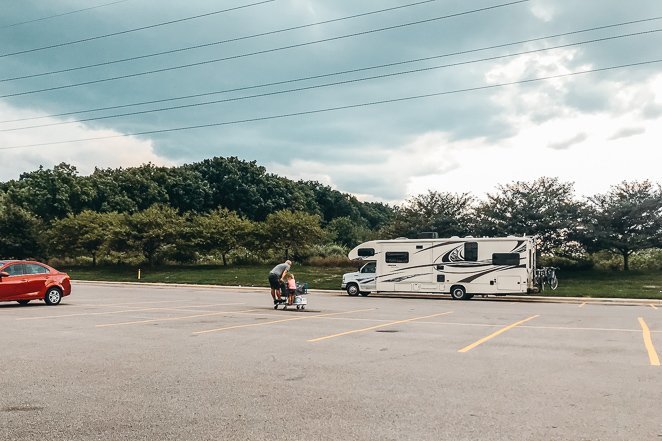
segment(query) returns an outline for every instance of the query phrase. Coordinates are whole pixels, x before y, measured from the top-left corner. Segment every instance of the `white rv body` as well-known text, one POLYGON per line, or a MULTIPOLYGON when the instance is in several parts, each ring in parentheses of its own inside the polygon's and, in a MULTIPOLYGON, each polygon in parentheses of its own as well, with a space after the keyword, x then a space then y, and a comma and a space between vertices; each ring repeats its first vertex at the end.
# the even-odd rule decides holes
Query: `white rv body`
POLYGON ((351 260, 361 260, 375 263, 374 273, 349 273, 343 276, 343 287, 351 295, 370 292, 397 292, 410 293, 449 294, 456 299, 468 299, 477 294, 481 295, 492 294, 499 295, 535 292, 534 283, 535 265, 535 239, 531 237, 478 238, 468 237, 462 238, 376 240, 363 243, 351 250, 348 256, 351 260))

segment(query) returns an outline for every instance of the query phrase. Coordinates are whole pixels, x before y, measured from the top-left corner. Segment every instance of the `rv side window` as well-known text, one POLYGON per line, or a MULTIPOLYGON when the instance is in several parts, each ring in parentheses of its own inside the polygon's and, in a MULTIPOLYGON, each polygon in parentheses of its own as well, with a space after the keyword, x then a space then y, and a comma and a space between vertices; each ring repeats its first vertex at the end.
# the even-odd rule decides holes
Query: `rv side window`
POLYGON ((370 262, 362 267, 360 271, 362 273, 375 273, 376 271, 376 263, 374 262, 370 262))
POLYGON ((359 248, 358 251, 358 256, 361 257, 368 257, 373 256, 375 255, 375 251, 374 248, 359 248))
POLYGON ((478 243, 476 242, 466 242, 464 245, 464 256, 466 261, 477 261, 478 259, 478 243))
POLYGON ((518 253, 494 253, 492 256, 492 263, 495 265, 519 265, 520 261, 520 257, 518 253))
POLYGON ((409 253, 407 252, 387 252, 385 258, 386 263, 408 263, 409 261, 409 253))

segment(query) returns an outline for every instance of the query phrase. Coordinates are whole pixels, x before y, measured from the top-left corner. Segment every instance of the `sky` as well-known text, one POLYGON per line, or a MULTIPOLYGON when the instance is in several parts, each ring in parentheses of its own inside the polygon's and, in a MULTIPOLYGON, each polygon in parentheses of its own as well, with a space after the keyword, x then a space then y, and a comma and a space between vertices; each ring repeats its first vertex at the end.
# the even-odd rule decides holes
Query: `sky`
POLYGON ((396 204, 429 190, 472 194, 479 199, 514 181, 530 181, 546 176, 573 183, 578 198, 606 192, 621 181, 662 180, 662 3, 658 0, 509 0, 363 0, 195 0, 181 1, 115 0, 0 0, 0 182, 18 178, 21 173, 65 162, 74 165, 82 176, 101 168, 129 167, 149 163, 170 167, 218 156, 232 156, 264 166, 270 172, 293 179, 315 180, 364 200, 396 204))

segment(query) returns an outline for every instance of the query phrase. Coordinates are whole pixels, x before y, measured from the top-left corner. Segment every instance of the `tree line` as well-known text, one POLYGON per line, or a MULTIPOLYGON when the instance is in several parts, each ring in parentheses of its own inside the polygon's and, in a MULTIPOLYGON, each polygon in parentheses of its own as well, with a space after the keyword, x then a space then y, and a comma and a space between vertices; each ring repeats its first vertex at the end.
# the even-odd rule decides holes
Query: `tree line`
POLYGON ((197 262, 219 260, 225 264, 288 257, 301 259, 332 254, 343 255, 350 248, 366 240, 378 238, 415 237, 423 231, 436 231, 440 237, 534 235, 539 238, 539 250, 544 255, 579 261, 592 253, 608 251, 621 257, 623 269, 628 270, 630 257, 638 251, 662 248, 662 186, 648 181, 623 182, 613 186, 608 192, 581 199, 575 197, 573 184, 548 177, 499 185, 485 199, 479 200, 469 193, 452 193, 434 190, 412 197, 400 205, 365 202, 314 181, 294 181, 269 173, 254 161, 243 161, 235 157, 215 158, 177 167, 159 167, 149 164, 134 168, 98 169, 88 176, 80 176, 73 166, 66 164, 21 174, 19 179, 0 183, 0 258, 52 257, 87 258, 94 264, 99 260, 119 262, 143 260, 152 264, 163 262, 197 262))

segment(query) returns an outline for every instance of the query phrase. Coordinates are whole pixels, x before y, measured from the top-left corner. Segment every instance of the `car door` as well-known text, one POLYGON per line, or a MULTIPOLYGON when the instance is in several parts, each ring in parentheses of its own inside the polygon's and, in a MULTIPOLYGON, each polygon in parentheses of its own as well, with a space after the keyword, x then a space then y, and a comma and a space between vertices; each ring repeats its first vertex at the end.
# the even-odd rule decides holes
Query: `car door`
POLYGON ((375 276, 376 274, 376 262, 373 261, 366 264, 360 270, 360 276, 359 280, 361 284, 361 289, 365 291, 374 291, 376 288, 375 276))
POLYGON ((34 263, 24 264, 24 279, 26 280, 25 293, 27 295, 39 297, 44 288, 47 280, 50 275, 50 270, 44 266, 34 263))
POLYGON ((23 278, 23 274, 24 268, 22 264, 13 264, 6 267, 1 271, 8 273, 10 276, 0 278, 0 300, 12 300, 20 296, 25 292, 27 284, 27 280, 23 278))

